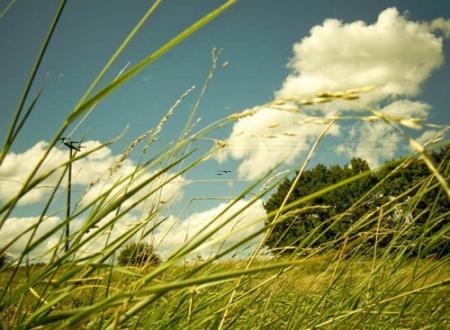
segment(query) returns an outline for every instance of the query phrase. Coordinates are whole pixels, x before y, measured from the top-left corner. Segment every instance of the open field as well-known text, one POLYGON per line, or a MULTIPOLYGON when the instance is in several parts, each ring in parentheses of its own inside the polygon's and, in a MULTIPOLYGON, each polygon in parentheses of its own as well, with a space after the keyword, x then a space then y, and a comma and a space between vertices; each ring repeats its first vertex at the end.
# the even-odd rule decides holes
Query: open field
MULTIPOLYGON (((200 280, 198 285, 183 284, 183 278, 198 267, 197 265, 176 266, 156 278, 143 289, 149 297, 162 295, 129 321, 127 328, 148 329, 216 329, 222 319, 224 310, 228 307, 224 328, 243 329, 298 329, 311 328, 342 329, 375 328, 379 329, 408 328, 417 329, 421 328, 444 329, 450 325, 449 309, 448 280, 450 276, 450 269, 446 260, 421 260, 375 261, 358 258, 331 262, 313 258, 303 260, 302 264, 287 270, 259 272, 245 278, 237 288, 235 281, 209 282, 201 283, 204 278, 213 274, 237 272, 245 267, 245 262, 216 263, 187 278, 192 281, 200 280), (230 294, 237 289, 235 299, 231 305, 227 304, 230 294), (178 282, 181 287, 174 287, 178 282)), ((78 312, 101 301, 100 297, 117 293, 132 292, 136 289, 138 281, 153 269, 130 268, 122 270, 130 274, 115 272, 111 279, 108 270, 99 271, 94 277, 77 282, 75 278, 62 286, 72 286, 71 293, 54 306, 56 315, 78 312)), ((58 288, 57 274, 48 288, 46 283, 34 285, 13 308, 1 314, 3 329, 15 328, 19 319, 25 320, 43 303, 38 300, 48 292, 58 288)), ((128 311, 126 300, 103 308, 80 321, 71 323, 71 327, 91 329, 102 328, 128 311)), ((21 269, 13 286, 20 287, 27 282, 27 269, 21 269)), ((31 278, 44 271, 44 266, 30 267, 28 274, 31 278)), ((2 274, 2 287, 9 271, 5 269, 2 274)), ((64 325, 62 321, 51 323, 52 328, 64 325)), ((52 321, 53 317, 42 317, 40 321, 52 321)), ((258 262, 257 267, 264 267, 265 262, 258 262)), ((128 297, 131 303, 136 297, 128 297)))
MULTIPOLYGON (((66 92, 78 99, 62 104, 71 108, 59 111, 59 89, 53 89, 65 76, 65 72, 51 77, 41 72, 49 57, 63 59, 51 52, 54 41, 63 53, 67 39, 57 34, 62 23, 68 32, 77 15, 92 13, 80 11, 80 3, 61 0, 52 15, 22 91, 12 108, 0 153, 0 330, 21 329, 345 329, 450 329, 450 129, 443 109, 437 123, 427 121, 432 106, 414 99, 433 70, 443 65, 443 41, 450 38, 450 20, 414 21, 394 8, 383 9, 375 23, 324 20, 294 45, 286 76, 272 96, 251 107, 242 100, 252 95, 240 89, 239 76, 229 77, 235 95, 212 87, 217 109, 205 101, 212 84, 233 62, 222 58, 224 50, 212 46, 199 88, 182 83, 167 107, 158 97, 167 92, 167 84, 148 92, 154 77, 162 80, 170 69, 165 62, 149 75, 148 68, 170 56, 168 52, 186 42, 185 52, 193 51, 204 39, 187 40, 217 19, 227 28, 236 24, 220 20, 238 1, 197 2, 203 10, 201 16, 183 2, 177 2, 192 14, 193 21, 181 28, 166 20, 173 15, 175 24, 183 17, 157 0, 136 11, 141 15, 121 36, 94 75, 72 84, 83 90, 66 92), (142 41, 149 17, 164 24, 156 46, 134 49, 135 58, 125 51, 134 38, 142 41), (124 125, 133 120, 133 129, 117 132, 114 120, 124 125), (207 107, 204 122, 198 111, 205 102, 207 107), (56 94, 47 93, 44 75, 56 94), (53 130, 39 121, 52 118, 53 130), (409 46, 417 59, 403 56, 409 46), (147 109, 138 115, 132 112, 133 106, 147 109), (136 101, 138 93, 145 96, 143 105, 136 101), (42 130, 47 135, 41 141, 37 136, 42 130), (232 97, 240 101, 230 107, 232 97), (97 111, 107 115, 96 117, 97 111)), ((0 21, 9 14, 17 15, 14 0, 0 13, 0 21)), ((189 66, 178 57, 171 66, 189 66)), ((117 18, 107 35, 114 35, 117 18)), ((192 75, 182 71, 175 80, 192 75)), ((105 13, 93 3, 91 11, 105 13)), ((116 9, 119 18, 127 13, 116 9)), ((84 60, 90 74, 91 62, 84 60)))

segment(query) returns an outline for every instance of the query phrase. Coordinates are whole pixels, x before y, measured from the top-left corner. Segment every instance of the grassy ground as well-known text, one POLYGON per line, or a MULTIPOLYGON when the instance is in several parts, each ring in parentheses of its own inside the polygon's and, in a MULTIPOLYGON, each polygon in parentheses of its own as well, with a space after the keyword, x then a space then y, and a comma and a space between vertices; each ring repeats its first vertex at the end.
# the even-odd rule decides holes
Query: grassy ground
MULTIPOLYGON (((450 268, 447 260, 396 260, 389 262, 364 258, 345 259, 340 261, 316 260, 303 260, 303 264, 288 269, 272 270, 246 277, 240 284, 232 304, 228 305, 229 296, 236 287, 237 280, 188 286, 167 291, 153 303, 146 307, 129 322, 128 327, 142 329, 216 329, 220 324, 227 306, 228 310, 223 328, 238 329, 299 329, 308 328, 363 329, 421 328, 444 329, 450 326, 448 287, 439 284, 450 277, 450 268)), ((94 304, 106 295, 133 289, 137 281, 150 272, 153 268, 130 268, 114 273, 110 280, 108 270, 78 283, 70 295, 54 306, 54 311, 61 312, 81 309, 94 304)), ((29 317, 42 302, 47 282, 36 285, 23 296, 19 304, 21 316, 15 315, 19 310, 11 308, 1 314, 3 329, 16 328, 18 319, 29 317)), ((71 326, 75 328, 101 328, 131 307, 124 303, 118 306, 110 306, 71 326)), ((197 265, 177 265, 150 283, 150 287, 177 282, 181 278, 198 267, 197 265)), ((208 266, 190 278, 197 278, 244 268, 245 262, 219 262, 208 266)), ((36 266, 29 269, 21 268, 13 286, 20 287, 28 282, 28 277, 44 271, 46 266, 36 266)), ((2 288, 10 270, 4 270, 0 279, 2 288)), ((51 282, 51 292, 59 285, 56 277, 51 282)), ((51 328, 65 323, 53 322, 51 328)), ((256 266, 263 266, 266 262, 259 261, 256 266)), ((71 283, 76 283, 76 279, 72 279, 71 283)))

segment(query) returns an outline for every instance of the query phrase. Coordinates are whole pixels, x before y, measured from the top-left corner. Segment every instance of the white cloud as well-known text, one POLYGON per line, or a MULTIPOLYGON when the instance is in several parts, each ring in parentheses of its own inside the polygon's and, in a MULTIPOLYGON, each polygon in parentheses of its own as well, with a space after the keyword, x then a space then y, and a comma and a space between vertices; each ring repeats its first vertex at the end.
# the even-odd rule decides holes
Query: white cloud
POLYGON ((450 38, 450 20, 442 18, 437 18, 430 23, 430 29, 433 31, 442 31, 446 38, 450 38))
MULTIPOLYGON (((199 247, 191 253, 191 257, 199 253, 203 257, 211 256, 226 249, 259 230, 264 229, 264 219, 266 213, 261 201, 258 201, 249 207, 237 217, 226 224, 227 217, 246 205, 249 201, 241 200, 223 215, 217 219, 207 231, 217 228, 221 228, 215 234, 199 247)), ((155 237, 155 242, 162 254, 166 256, 173 252, 185 242, 197 237, 198 232, 207 225, 217 215, 224 210, 227 204, 223 203, 218 206, 206 211, 192 214, 188 218, 181 220, 173 216, 169 217, 159 228, 158 233, 155 237)), ((252 252, 261 237, 259 236, 242 246, 247 247, 246 251, 236 251, 236 255, 244 255, 252 252)))
MULTIPOLYGON (((90 189, 84 197, 84 202, 90 201, 122 177, 127 176, 135 170, 136 166, 131 160, 126 159, 113 175, 108 177, 107 172, 119 159, 119 155, 113 155, 111 149, 104 147, 83 158, 74 162, 72 168, 72 181, 73 185, 85 186, 97 182, 90 189)), ((9 153, 0 168, 0 200, 7 200, 17 193, 48 147, 48 143, 42 141, 22 153, 9 153)), ((38 202, 48 195, 57 182, 62 173, 61 169, 30 191, 18 202, 22 205, 38 202)), ((67 150, 55 147, 41 167, 38 175, 44 174, 66 162, 69 157, 67 150)), ((187 181, 181 177, 164 187, 163 191, 159 193, 162 200, 166 201, 175 199, 181 192, 181 188, 187 181)), ((128 201, 134 202, 156 186, 150 184, 128 201)), ((137 177, 131 186, 131 189, 154 173, 147 171, 137 177)), ((101 142, 95 141, 85 141, 83 152, 91 150, 99 146, 101 142)), ((67 181, 65 178, 62 182, 62 187, 66 187, 67 181)), ((118 192, 125 185, 121 185, 114 192, 118 192)))
MULTIPOLYGON (((416 141, 420 144, 424 146, 440 141, 445 135, 445 133, 441 131, 435 130, 428 130, 424 132, 423 131, 422 135, 417 138, 416 141)), ((412 151, 417 151, 411 147, 410 147, 412 151)))
MULTIPOLYGON (((293 46, 293 57, 287 66, 292 70, 285 80, 280 90, 275 92, 275 99, 310 99, 318 93, 329 91, 335 92, 368 86, 374 86, 376 90, 361 94, 361 98, 356 102, 336 100, 330 103, 313 105, 313 108, 327 115, 368 106, 378 107, 379 102, 392 102, 381 111, 397 118, 426 118, 430 110, 430 106, 424 103, 406 99, 420 93, 422 84, 443 62, 443 39, 432 32, 443 31, 447 36, 450 31, 450 21, 440 18, 430 23, 409 21, 394 8, 388 8, 379 14, 377 21, 371 24, 361 21, 346 23, 336 19, 326 19, 322 25, 314 26, 309 35, 293 46)), ((240 119, 235 125, 227 142, 229 146, 217 157, 221 162, 228 157, 242 160, 238 171, 241 177, 254 178, 281 161, 291 162, 308 149, 308 145, 319 135, 323 127, 311 125, 295 125, 301 115, 266 109, 252 116, 240 119), (296 134, 296 138, 282 136, 288 130, 296 134), (271 122, 278 123, 278 127, 272 130, 266 128, 271 122)), ((337 146, 336 150, 349 156, 357 156, 365 158, 373 165, 379 164, 382 160, 393 157, 402 140, 401 136, 383 123, 368 124, 363 122, 355 124, 352 140, 347 145, 337 146)), ((336 125, 332 134, 338 135, 344 129, 336 125)))
MULTIPOLYGON (((7 220, 0 231, 0 241, 3 244, 8 244, 12 241, 14 241, 13 245, 8 250, 9 254, 14 257, 18 257, 24 249, 31 235, 31 231, 16 241, 16 237, 38 222, 38 217, 24 217, 22 218, 12 217, 7 219, 7 220)), ((42 243, 34 250, 29 255, 30 259, 46 259, 50 256, 45 255, 54 244, 58 241, 61 236, 61 232, 58 232, 42 243)), ((41 223, 38 228, 34 237, 33 242, 37 240, 56 226, 60 220, 58 217, 46 217, 41 223)))
POLYGON ((287 78, 282 87, 277 93, 277 97, 309 97, 318 92, 327 91, 339 91, 366 86, 375 86, 376 90, 366 95, 366 101, 379 101, 388 97, 416 95, 420 90, 421 83, 429 77, 430 73, 443 63, 442 46, 442 39, 433 34, 429 25, 410 21, 400 15, 395 8, 389 8, 381 12, 375 24, 368 24, 362 21, 347 23, 334 19, 326 19, 322 25, 313 27, 310 35, 294 45, 294 56, 288 65, 293 71, 287 78))
MULTIPOLYGON (((234 126, 231 134, 227 141, 227 147, 222 150, 217 156, 218 161, 223 161, 228 157, 243 160, 239 167, 239 176, 244 178, 255 179, 267 171, 279 162, 292 163, 299 154, 309 148, 314 140, 324 129, 327 126, 323 124, 305 124, 301 122, 308 117, 304 114, 288 112, 267 107, 257 108, 257 112, 254 115, 239 119, 234 126)), ((334 126, 329 133, 335 135, 339 133, 339 126, 334 126)))
MULTIPOLYGON (((22 153, 17 154, 12 152, 8 153, 0 169, 0 199, 7 200, 16 194, 20 189, 27 178, 41 158, 48 147, 48 142, 41 141, 22 153)), ((116 158, 111 152, 110 148, 103 148, 82 159, 73 163, 73 175, 72 180, 73 184, 88 184, 105 173, 108 168, 113 164, 116 158)), ((47 195, 56 183, 63 171, 60 170, 43 182, 37 187, 29 192, 20 200, 20 204, 27 204, 37 202, 47 195)), ((37 176, 47 173, 67 161, 69 157, 68 151, 58 148, 53 148, 48 157, 39 170, 37 176)), ((82 144, 86 147, 83 151, 91 150, 101 144, 97 141, 87 141, 82 144)), ((62 186, 66 186, 66 180, 63 180, 62 186)))
MULTIPOLYGON (((169 202, 172 203, 178 200, 182 197, 182 187, 189 182, 182 176, 177 177, 168 183, 164 184, 174 176, 170 174, 164 174, 147 184, 136 193, 125 201, 122 206, 126 207, 130 206, 134 203, 139 201, 147 196, 150 196, 139 205, 138 209, 142 211, 150 210, 153 207, 162 207, 169 202), (161 184, 165 185, 154 192, 161 184)), ((83 196, 81 200, 81 205, 86 205, 93 201, 104 192, 106 192, 110 189, 113 188, 107 199, 108 202, 115 200, 123 195, 126 191, 130 191, 150 178, 155 172, 142 172, 134 178, 131 183, 129 179, 125 180, 121 184, 117 184, 121 178, 124 178, 133 172, 135 168, 131 166, 122 166, 120 170, 113 175, 96 183, 89 188, 83 196)))
MULTIPOLYGON (((19 239, 15 239, 38 222, 39 217, 12 217, 7 219, 0 233, 0 242, 5 245, 14 242, 8 250, 8 254, 15 258, 19 257, 25 248, 30 237, 31 231, 24 235, 19 239)), ((126 214, 115 223, 113 229, 110 233, 106 230, 100 235, 83 246, 77 255, 79 257, 84 257, 95 254, 103 249, 108 239, 110 243, 123 235, 138 223, 138 218, 131 214, 126 214)), ((62 234, 62 230, 59 230, 51 235, 33 250, 29 254, 30 261, 45 261, 49 260, 59 242, 61 242, 62 234)), ((34 242, 54 229, 62 220, 58 217, 46 217, 39 225, 34 236, 33 241, 34 242)), ((85 219, 74 219, 70 225, 70 232, 76 234, 81 228, 84 223, 85 219)), ((109 215, 96 224, 100 227, 110 221, 113 215, 109 215)), ((82 236, 86 238, 93 233, 93 231, 82 236)), ((135 239, 140 233, 134 236, 130 239, 135 239)), ((59 244, 60 252, 63 247, 59 244)))
MULTIPOLYGON (((225 225, 226 218, 246 205, 249 201, 241 200, 222 216, 215 221, 207 231, 218 228, 218 232, 191 253, 190 258, 200 254, 204 257, 212 256, 238 242, 259 230, 264 229, 264 218, 266 213, 260 200, 250 206, 237 217, 225 225)), ((165 257, 183 245, 184 241, 196 238, 197 233, 228 205, 222 204, 209 210, 193 214, 181 220, 172 215, 160 225, 157 230, 143 240, 148 241, 156 246, 158 253, 165 257)), ((105 246, 108 238, 110 243, 124 235, 135 226, 140 224, 140 218, 133 214, 127 213, 115 223, 112 231, 105 230, 100 235, 83 246, 81 250, 77 253, 77 257, 85 257, 100 252, 105 246)), ((15 241, 17 236, 32 226, 37 222, 38 217, 27 217, 21 218, 11 217, 5 223, 0 233, 0 242, 7 244, 14 240, 13 245, 7 250, 12 257, 19 257, 26 245, 31 233, 15 241)), ((53 248, 57 245, 61 238, 62 232, 58 231, 52 235, 29 254, 30 260, 35 261, 47 261, 53 252, 53 248)), ((39 226, 34 241, 50 231, 62 220, 57 217, 47 217, 39 226)), ((260 235, 244 245, 241 250, 236 251, 236 255, 244 255, 250 253, 261 237, 260 235)), ((85 219, 76 219, 71 222, 71 233, 77 233, 84 223, 85 219)), ((110 214, 95 225, 101 227, 110 221, 114 215, 110 214)), ((140 240, 142 232, 138 231, 129 241, 140 240)), ((82 237, 86 238, 95 231, 91 231, 82 237)))
POLYGON ((394 156, 402 137, 388 125, 383 122, 377 122, 375 123, 366 123, 353 129, 351 136, 351 140, 345 144, 339 145, 336 150, 339 153, 348 155, 352 157, 359 157, 367 161, 371 167, 374 167, 380 165, 380 159, 392 159, 394 156))
MULTIPOLYGON (((110 169, 119 159, 119 155, 113 155, 109 148, 103 148, 73 163, 73 171, 72 184, 88 188, 80 201, 82 205, 94 200, 103 192, 114 185, 119 180, 134 172, 136 168, 135 164, 129 159, 124 160, 113 174, 109 175, 110 169)), ((15 195, 44 153, 48 145, 46 142, 40 142, 22 153, 9 153, 5 159, 0 170, 0 200, 7 200, 15 195)), ((180 175, 156 191, 140 205, 125 215, 115 224, 111 234, 111 240, 119 237, 129 230, 131 225, 136 224, 140 219, 137 214, 139 211, 142 216, 146 216, 152 207, 160 208, 179 199, 182 195, 182 187, 189 182, 180 175)), ((7 244, 10 240, 14 240, 17 236, 36 223, 38 217, 12 217, 7 219, 0 232, 0 242, 7 244)), ((44 199, 56 183, 63 170, 59 170, 30 192, 21 200, 21 204, 38 202, 44 199)), ((155 171, 141 170, 134 178, 132 183, 128 185, 129 179, 116 187, 105 202, 111 201, 124 193, 125 187, 130 191, 156 173, 155 171)), ((160 185, 172 178, 174 174, 166 173, 147 184, 123 204, 124 209, 146 196, 160 185)), ((49 257, 48 252, 61 240, 61 231, 58 231, 30 253, 30 257, 46 261, 49 257)), ((54 148, 38 174, 46 173, 68 160, 68 150, 54 148)), ((84 247, 80 257, 100 251, 105 245, 107 234, 105 233, 84 247)), ((62 220, 58 216, 47 217, 39 226, 35 238, 39 238, 53 228, 62 220)), ((16 241, 8 251, 12 255, 17 257, 23 250, 30 236, 29 234, 16 241)), ((83 224, 85 219, 76 219, 71 222, 71 231, 75 233, 83 224)), ((90 150, 100 145, 98 141, 88 141, 82 144, 86 147, 82 151, 90 150)), ((100 226, 111 218, 114 214, 109 214, 96 225, 100 226)), ((66 187, 66 179, 64 179, 61 187, 66 187)))
MULTIPOLYGON (((85 244, 83 246, 77 254, 77 258, 91 256, 103 250, 107 244, 110 244, 117 239, 121 238, 131 230, 142 224, 138 215, 128 212, 114 222, 112 229, 104 229, 101 234, 97 236, 85 244)), ((101 228, 106 225, 111 221, 115 214, 109 214, 96 224, 96 228, 101 228)), ((77 219, 71 223, 74 233, 77 228, 81 228, 84 223, 85 219, 77 219)), ((140 240, 142 234, 141 230, 129 238, 128 242, 136 240, 140 240)), ((95 233, 95 229, 83 235, 83 239, 87 239, 91 235, 95 233)))
MULTIPOLYGON (((381 160, 393 159, 398 148, 403 138, 400 133, 391 126, 382 121, 373 123, 367 123, 357 124, 353 129, 349 137, 347 144, 338 146, 337 151, 338 153, 347 155, 351 157, 359 157, 364 159, 373 167, 380 165, 381 160)), ((424 120, 428 117, 430 109, 429 105, 421 102, 408 100, 397 100, 386 106, 380 110, 381 113, 387 115, 392 119, 406 119, 419 118, 424 120)))
POLYGON ((384 107, 381 111, 382 113, 394 118, 399 119, 408 119, 417 118, 426 119, 428 116, 431 108, 428 104, 421 102, 417 101, 413 101, 405 99, 406 100, 398 100, 384 107))

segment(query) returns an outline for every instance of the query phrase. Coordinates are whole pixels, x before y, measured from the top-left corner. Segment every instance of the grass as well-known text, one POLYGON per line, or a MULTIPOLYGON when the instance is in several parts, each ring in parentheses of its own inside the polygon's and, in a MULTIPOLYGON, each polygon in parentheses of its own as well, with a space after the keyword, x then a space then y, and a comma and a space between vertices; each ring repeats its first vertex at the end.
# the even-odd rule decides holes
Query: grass
MULTIPOLYGON (((154 128, 139 136, 125 149, 120 160, 98 182, 114 178, 121 164, 138 144, 145 144, 134 171, 117 179, 86 205, 80 203, 71 214, 41 237, 34 236, 48 214, 70 163, 74 163, 115 141, 106 142, 95 149, 78 153, 72 159, 43 174, 40 169, 59 139, 69 127, 95 109, 96 105, 172 48, 219 15, 236 2, 230 0, 186 29, 94 94, 98 83, 160 3, 155 2, 116 50, 56 132, 46 151, 17 194, 0 205, 0 230, 26 193, 39 185, 52 175, 60 176, 48 200, 42 206, 38 222, 0 248, 0 256, 16 240, 22 236, 27 238, 27 246, 13 264, 0 269, 0 327, 23 329, 63 328, 86 329, 299 329, 317 328, 356 329, 428 328, 441 329, 450 327, 448 288, 450 283, 449 256, 438 259, 414 257, 408 254, 409 246, 394 246, 403 229, 391 230, 393 244, 383 250, 367 249, 364 244, 366 239, 379 237, 384 232, 384 220, 396 205, 391 201, 361 217, 344 236, 337 239, 338 250, 310 249, 313 242, 339 219, 339 215, 309 234, 294 252, 288 256, 262 255, 264 242, 276 222, 287 221, 286 211, 301 213, 303 203, 369 175, 364 172, 289 203, 287 196, 280 209, 257 220, 274 219, 266 227, 243 238, 232 246, 206 259, 185 262, 197 248, 214 237, 221 228, 241 215, 254 203, 268 195, 289 174, 300 169, 295 182, 301 181, 302 171, 313 156, 321 137, 313 144, 305 162, 280 175, 276 168, 253 182, 231 199, 227 207, 202 228, 196 236, 182 243, 158 266, 123 267, 114 262, 121 248, 131 240, 147 238, 165 222, 165 202, 161 202, 162 191, 171 182, 184 175, 225 147, 227 143, 210 137, 215 130, 252 114, 257 110, 234 114, 197 130, 194 121, 201 100, 214 74, 219 51, 213 49, 211 69, 185 127, 176 144, 151 155, 147 151, 179 104, 193 89, 188 89, 154 128), (40 244, 80 216, 86 218, 80 229, 61 239, 56 246, 48 251, 47 264, 33 265, 28 262, 29 256, 40 244), (119 237, 113 237, 109 234, 125 215, 141 207, 145 203, 151 204, 148 212, 119 237), (233 260, 225 258, 256 238, 262 239, 249 259, 233 260), (103 248, 95 254, 83 255, 85 247, 103 235, 109 236, 103 248), (196 149, 196 141, 214 140, 212 148, 203 153, 196 149), (243 205, 237 204, 251 193, 255 195, 243 205), (360 235, 359 228, 372 224, 371 229, 360 235), (222 226, 215 225, 220 216, 224 218, 222 226), (62 249, 70 239, 70 249, 62 249)), ((18 104, 0 156, 0 166, 8 155, 36 103, 24 108, 35 76, 65 5, 62 0, 18 104)), ((408 137, 431 172, 427 182, 415 191, 411 203, 420 198, 430 186, 440 186, 448 195, 448 167, 434 163, 427 150, 408 137)), ((321 93, 311 100, 275 100, 267 105, 275 108, 288 103, 296 107, 289 111, 299 111, 299 107, 332 101, 337 98, 353 102, 368 88, 337 93, 321 93)), ((412 123, 400 119, 383 117, 376 109, 370 109, 372 115, 355 119, 366 121, 382 120, 400 130, 412 123)), ((335 121, 348 119, 344 115, 329 119, 315 118, 316 123, 332 125, 335 121)), ((448 234, 448 224, 430 240, 437 242, 448 234)), ((429 218, 427 226, 443 220, 429 218)), ((424 239, 418 236, 417 245, 424 239)))
MULTIPOLYGON (((450 277, 450 270, 445 262, 433 260, 403 260, 398 263, 375 262, 376 272, 371 259, 358 257, 349 261, 339 262, 317 261, 294 268, 280 274, 275 269, 256 273, 245 277, 227 318, 226 328, 304 328, 325 326, 335 328, 379 327, 388 329, 393 327, 420 328, 431 325, 435 328, 445 328, 449 324, 447 291, 441 279, 450 277)), ((226 305, 228 296, 235 287, 231 281, 190 285, 181 291, 177 288, 171 289, 161 298, 139 314, 138 328, 152 329, 165 328, 216 328, 221 317, 221 312, 226 305)), ((92 305, 92 300, 104 295, 108 287, 110 295, 133 289, 135 283, 151 270, 143 268, 127 269, 125 274, 116 270, 110 280, 110 271, 106 268, 95 277, 82 279, 73 279, 68 283, 78 283, 78 287, 55 306, 60 315, 75 310, 82 311, 83 307, 92 305)), ((153 280, 152 293, 159 293, 158 289, 169 283, 180 284, 179 278, 197 269, 197 264, 173 267, 153 280)), ((205 268, 197 278, 205 278, 242 270, 245 266, 245 261, 237 262, 218 262, 205 268)), ((22 311, 29 313, 41 303, 42 293, 48 283, 44 281, 37 284, 23 296, 22 311)), ((88 328, 96 328, 103 322, 95 313, 72 325, 78 327, 82 324, 88 328)), ((28 280, 26 269, 21 268, 13 286, 25 285, 28 280)), ((3 319, 5 328, 13 328, 16 316, 3 312, 3 319)), ((117 308, 125 310, 123 304, 106 309, 102 313, 104 318, 114 316, 117 308)), ((43 271, 46 266, 35 266, 30 269, 31 273, 43 271)), ((57 286, 56 277, 49 285, 57 286)), ((150 286, 143 292, 150 293, 150 286)), ((260 260, 257 266, 264 265, 260 260)))

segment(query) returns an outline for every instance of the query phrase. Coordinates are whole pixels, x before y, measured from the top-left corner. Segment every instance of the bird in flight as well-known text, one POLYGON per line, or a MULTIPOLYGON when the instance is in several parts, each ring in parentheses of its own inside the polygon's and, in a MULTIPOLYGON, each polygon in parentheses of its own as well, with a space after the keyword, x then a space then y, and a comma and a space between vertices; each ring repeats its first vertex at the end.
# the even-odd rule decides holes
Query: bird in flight
POLYGON ((225 175, 223 174, 231 173, 231 170, 217 170, 217 175, 225 175))

